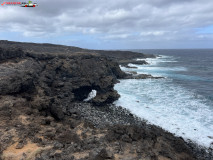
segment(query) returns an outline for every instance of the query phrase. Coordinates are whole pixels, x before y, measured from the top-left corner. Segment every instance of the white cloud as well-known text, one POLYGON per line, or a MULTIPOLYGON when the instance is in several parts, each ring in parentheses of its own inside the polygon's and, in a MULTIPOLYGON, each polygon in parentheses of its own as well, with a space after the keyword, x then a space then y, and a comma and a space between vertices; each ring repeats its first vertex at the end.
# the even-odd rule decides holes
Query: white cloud
POLYGON ((154 36, 161 36, 165 34, 165 31, 154 31, 152 32, 141 32, 141 34, 139 35, 144 36, 151 36, 149 35, 154 36))
POLYGON ((68 35, 76 32, 89 35, 93 34, 102 39, 114 40, 119 39, 125 40, 144 41, 168 41, 189 40, 212 39, 211 36, 201 34, 196 32, 194 28, 202 28, 213 24, 213 8, 212 10, 213 0, 181 0, 177 1, 165 0, 135 0, 131 1, 127 0, 107 0, 109 1, 101 0, 69 0, 71 1, 63 0, 60 1, 52 0, 50 4, 50 0, 43 0, 37 2, 39 6, 35 8, 26 8, 11 6, 0 6, 0 29, 12 32, 20 32, 23 36, 30 37, 41 37, 58 35, 66 33, 68 35))
POLYGON ((102 38, 106 39, 125 39, 131 36, 130 34, 112 34, 108 35, 106 35, 106 36, 102 38))

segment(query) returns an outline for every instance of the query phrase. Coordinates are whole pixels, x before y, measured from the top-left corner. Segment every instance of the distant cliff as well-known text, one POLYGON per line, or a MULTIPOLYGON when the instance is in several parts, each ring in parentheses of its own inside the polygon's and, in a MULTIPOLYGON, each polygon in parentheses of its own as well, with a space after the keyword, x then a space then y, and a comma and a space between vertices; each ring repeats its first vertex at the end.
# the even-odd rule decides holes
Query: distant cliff
POLYGON ((111 59, 118 60, 131 60, 137 58, 152 58, 156 56, 151 54, 146 54, 129 51, 109 50, 93 50, 85 49, 77 47, 67 46, 61 45, 57 45, 45 43, 41 44, 35 43, 25 43, 9 41, 4 40, 0 40, 0 47, 5 48, 21 48, 26 52, 31 52, 39 54, 43 53, 47 54, 49 53, 57 55, 64 54, 68 55, 80 53, 91 53, 101 55, 107 57, 111 59))

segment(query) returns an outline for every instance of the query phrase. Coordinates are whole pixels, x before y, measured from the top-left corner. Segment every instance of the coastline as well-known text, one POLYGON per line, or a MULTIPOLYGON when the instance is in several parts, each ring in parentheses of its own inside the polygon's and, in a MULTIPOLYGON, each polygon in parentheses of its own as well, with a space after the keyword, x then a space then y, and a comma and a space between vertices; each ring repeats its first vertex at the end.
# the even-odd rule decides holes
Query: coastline
MULTIPOLYGON (((107 52, 103 51, 104 58, 93 51, 87 52, 78 50, 69 54, 58 54, 59 48, 55 54, 46 53, 51 47, 46 49, 40 46, 45 52, 40 53, 33 51, 17 49, 5 51, 2 48, 1 53, 1 88, 0 106, 1 124, 0 128, 1 132, 0 151, 3 160, 9 157, 6 156, 16 156, 24 158, 32 157, 36 159, 120 159, 128 157, 131 159, 140 159, 138 158, 150 159, 212 159, 212 154, 208 154, 201 148, 195 144, 185 142, 181 137, 176 137, 172 134, 156 126, 149 124, 132 114, 127 110, 121 107, 117 107, 110 104, 120 97, 113 88, 115 83, 119 80, 127 77, 132 78, 121 71, 117 63, 118 57, 112 57, 117 52, 111 53, 109 60, 105 57, 107 52), (92 89, 96 89, 99 93, 93 100, 88 103, 82 103, 82 101, 89 93, 92 89), (30 155, 26 152, 30 147, 33 148, 30 155), (96 75, 94 75, 94 70, 96 70, 96 75)), ((127 60, 130 53, 137 57, 132 52, 127 52, 127 60)), ((12 45, 3 43, 6 47, 12 45)), ((26 48, 24 43, 22 48, 26 48)))
POLYGON ((146 59, 151 65, 130 65, 138 68, 126 68, 122 67, 122 71, 150 74, 157 76, 165 76, 165 79, 155 80, 156 79, 136 80, 122 80, 120 84, 116 84, 115 88, 122 97, 117 102, 117 104, 125 107, 138 116, 147 120, 152 124, 159 126, 172 133, 183 138, 187 141, 189 139, 202 146, 207 148, 212 148, 211 127, 211 123, 207 123, 212 119, 211 112, 211 101, 208 97, 208 92, 204 95, 197 91, 206 84, 201 78, 190 76, 190 72, 197 73, 192 69, 193 65, 191 66, 186 62, 193 58, 191 57, 182 55, 182 58, 178 57, 179 51, 174 55, 172 51, 171 54, 158 59, 146 59), (202 84, 197 87, 189 84, 202 84), (183 60, 185 56, 186 60, 184 62, 183 60), (132 101, 127 99, 132 99, 132 101))

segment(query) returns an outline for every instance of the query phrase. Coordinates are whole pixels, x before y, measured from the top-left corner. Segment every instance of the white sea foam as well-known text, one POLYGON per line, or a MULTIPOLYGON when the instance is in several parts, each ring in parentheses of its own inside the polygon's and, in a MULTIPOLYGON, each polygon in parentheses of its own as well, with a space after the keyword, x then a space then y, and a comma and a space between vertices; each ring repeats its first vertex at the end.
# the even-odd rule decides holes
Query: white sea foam
POLYGON ((143 60, 147 61, 150 65, 155 65, 159 63, 166 63, 164 62, 171 63, 169 62, 173 63, 178 62, 175 60, 177 59, 171 56, 169 56, 161 55, 161 56, 156 58, 152 58, 140 59, 138 57, 137 61, 142 61, 143 60))
POLYGON ((161 76, 168 77, 170 73, 176 71, 174 72, 182 71, 186 71, 188 70, 184 67, 170 67, 172 68, 164 67, 160 67, 153 65, 141 65, 129 64, 130 67, 138 67, 136 68, 128 68, 122 67, 120 68, 124 71, 135 71, 139 74, 152 74, 154 76, 161 76))
POLYGON ((86 102, 91 100, 92 99, 96 97, 97 91, 96 90, 92 90, 88 95, 89 96, 85 99, 83 100, 86 102))
MULTIPOLYGON (((128 80, 121 80, 121 83, 116 84, 115 88, 121 96, 119 100, 114 103, 117 105, 122 106, 130 110, 130 111, 138 116, 147 120, 151 123, 159 126, 177 135, 178 136, 182 136, 185 140, 189 139, 197 143, 206 147, 210 147, 210 146, 213 141, 210 137, 213 137, 213 111, 212 106, 210 106, 205 98, 201 96, 196 94, 192 91, 186 89, 180 86, 174 84, 171 78, 165 79, 128 80)), ((174 68, 158 67, 157 64, 162 62, 162 60, 166 62, 171 60, 171 58, 160 57, 156 60, 152 60, 156 62, 150 65, 129 65, 139 67, 136 69, 122 67, 122 70, 127 71, 136 71, 139 73, 146 73, 154 75, 165 75, 169 72, 178 71, 183 71, 187 69, 183 67, 172 67, 174 68)), ((176 76, 181 76, 177 74, 176 76)))
POLYGON ((166 63, 174 63, 178 62, 175 60, 178 59, 171 56, 165 56, 161 55, 161 57, 154 58, 138 59, 137 59, 138 61, 142 60, 146 60, 149 64, 150 65, 143 65, 129 64, 130 67, 137 67, 137 69, 131 69, 123 67, 121 69, 125 71, 130 71, 128 70, 137 71, 140 75, 141 73, 146 74, 152 74, 154 76, 162 76, 167 77, 168 75, 168 73, 175 71, 187 71, 187 68, 178 66, 178 67, 171 67, 170 68, 162 66, 159 66, 159 64, 166 63))
POLYGON ((122 97, 114 104, 127 108, 131 111, 138 116, 143 118, 147 120, 151 123, 160 126, 165 129, 173 133, 186 139, 190 139, 204 146, 209 147, 213 140, 207 136, 213 136, 213 111, 210 107, 205 104, 205 100, 199 98, 189 91, 186 90, 171 83, 169 79, 159 80, 152 80, 148 79, 146 80, 121 80, 121 83, 117 84, 115 88, 119 93, 122 97))

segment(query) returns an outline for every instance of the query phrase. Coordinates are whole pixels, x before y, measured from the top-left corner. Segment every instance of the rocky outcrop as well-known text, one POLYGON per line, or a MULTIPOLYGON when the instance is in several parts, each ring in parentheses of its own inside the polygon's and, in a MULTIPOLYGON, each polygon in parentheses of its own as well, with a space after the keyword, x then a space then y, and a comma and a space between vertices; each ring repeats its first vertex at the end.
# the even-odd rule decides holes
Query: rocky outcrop
POLYGON ((130 61, 134 59, 141 58, 155 58, 155 55, 150 54, 146 54, 140 53, 129 51, 118 51, 120 50, 114 51, 113 50, 111 51, 95 50, 95 53, 98 53, 111 59, 115 60, 119 62, 120 61, 130 61))
POLYGON ((24 56, 24 52, 20 49, 18 48, 14 49, 6 50, 2 48, 0 48, 0 62, 1 62, 5 60, 16 58, 22 58, 24 56))
POLYGON ((126 74, 123 79, 161 79, 166 77, 162 77, 158 76, 160 77, 153 76, 149 74, 138 74, 138 73, 134 71, 129 71, 131 72, 126 72, 126 74))
POLYGON ((51 111, 54 110, 54 104, 57 103, 58 99, 62 100, 63 99, 70 102, 75 101, 83 101, 93 89, 97 91, 97 95, 93 101, 95 104, 101 105, 115 101, 119 96, 113 88, 115 83, 117 82, 117 78, 121 78, 125 75, 119 68, 118 64, 103 57, 99 56, 89 55, 91 54, 85 55, 81 54, 77 55, 72 55, 68 57, 49 56, 45 56, 41 54, 28 54, 30 53, 23 54, 23 51, 17 49, 17 53, 13 50, 5 50, 1 49, 1 58, 4 60, 9 60, 6 62, 2 62, 0 67, 1 71, 0 91, 1 95, 11 94, 10 95, 32 92, 36 98, 32 97, 32 93, 29 93, 32 99, 35 99, 36 104, 38 99, 45 99, 46 102, 52 103, 52 107, 51 111), (17 59, 13 59, 17 57, 17 59))
POLYGON ((133 60, 120 60, 118 61, 120 65, 128 68, 132 68, 127 65, 129 64, 133 64, 140 65, 144 65, 149 64, 144 60, 139 60, 141 61, 133 60))
POLYGON ((26 52, 30 53, 43 54, 44 56, 49 54, 54 55, 65 55, 67 56, 72 54, 81 53, 87 53, 92 54, 101 55, 110 59, 115 60, 118 62, 121 60, 122 61, 128 61, 139 58, 154 58, 157 56, 150 54, 146 54, 135 52, 130 51, 110 50, 92 50, 75 47, 72 46, 56 45, 44 43, 43 44, 31 43, 25 43, 9 41, 4 40, 0 40, 0 47, 5 48, 21 48, 26 52))
MULTIPOLYGON (((72 111, 72 102, 82 102, 92 90, 97 90, 97 96, 90 102, 96 105, 106 105, 118 99, 119 95, 113 88, 118 78, 122 78, 125 74, 120 69, 117 63, 100 56, 92 54, 82 54, 66 56, 60 53, 60 56, 56 55, 29 53, 17 48, 6 49, 0 48, 0 107, 1 126, 0 127, 1 133, 7 133, 7 135, 3 134, 0 134, 0 153, 6 150, 6 148, 14 143, 13 139, 15 135, 19 141, 15 148, 16 149, 20 149, 29 143, 33 143, 33 135, 37 133, 38 126, 42 123, 49 124, 53 119, 45 119, 46 122, 34 120, 38 116, 42 115, 47 116, 51 116, 55 118, 55 120, 62 120, 67 116, 76 114, 72 111), (21 135, 26 135, 27 141, 21 135), (13 130, 16 130, 12 133, 9 132, 13 130)), ((55 136, 51 133, 44 133, 48 136, 55 136)), ((6 151, 3 157, 8 155, 6 151)), ((66 143, 64 141, 60 143, 66 143)))
POLYGON ((48 45, 43 47, 36 45, 33 51, 26 51, 15 48, 18 46, 11 46, 9 50, 1 49, 0 72, 0 158, 5 160, 9 159, 14 160, 26 159, 45 160, 88 160, 98 159, 102 160, 107 159, 128 159, 132 160, 137 159, 170 159, 174 160, 185 159, 192 160, 196 158, 189 145, 182 140, 159 128, 148 124, 121 107, 117 107, 110 104, 119 97, 118 93, 114 90, 114 84, 118 82, 117 78, 125 78, 127 75, 120 70, 118 63, 96 53, 75 53, 69 54, 61 52, 57 54, 46 53, 47 49, 45 47, 59 51, 58 46, 48 45), (84 102, 84 100, 92 90, 97 90, 97 95, 90 102, 84 102), (37 48, 37 51, 45 51, 40 53, 34 52, 37 48))

